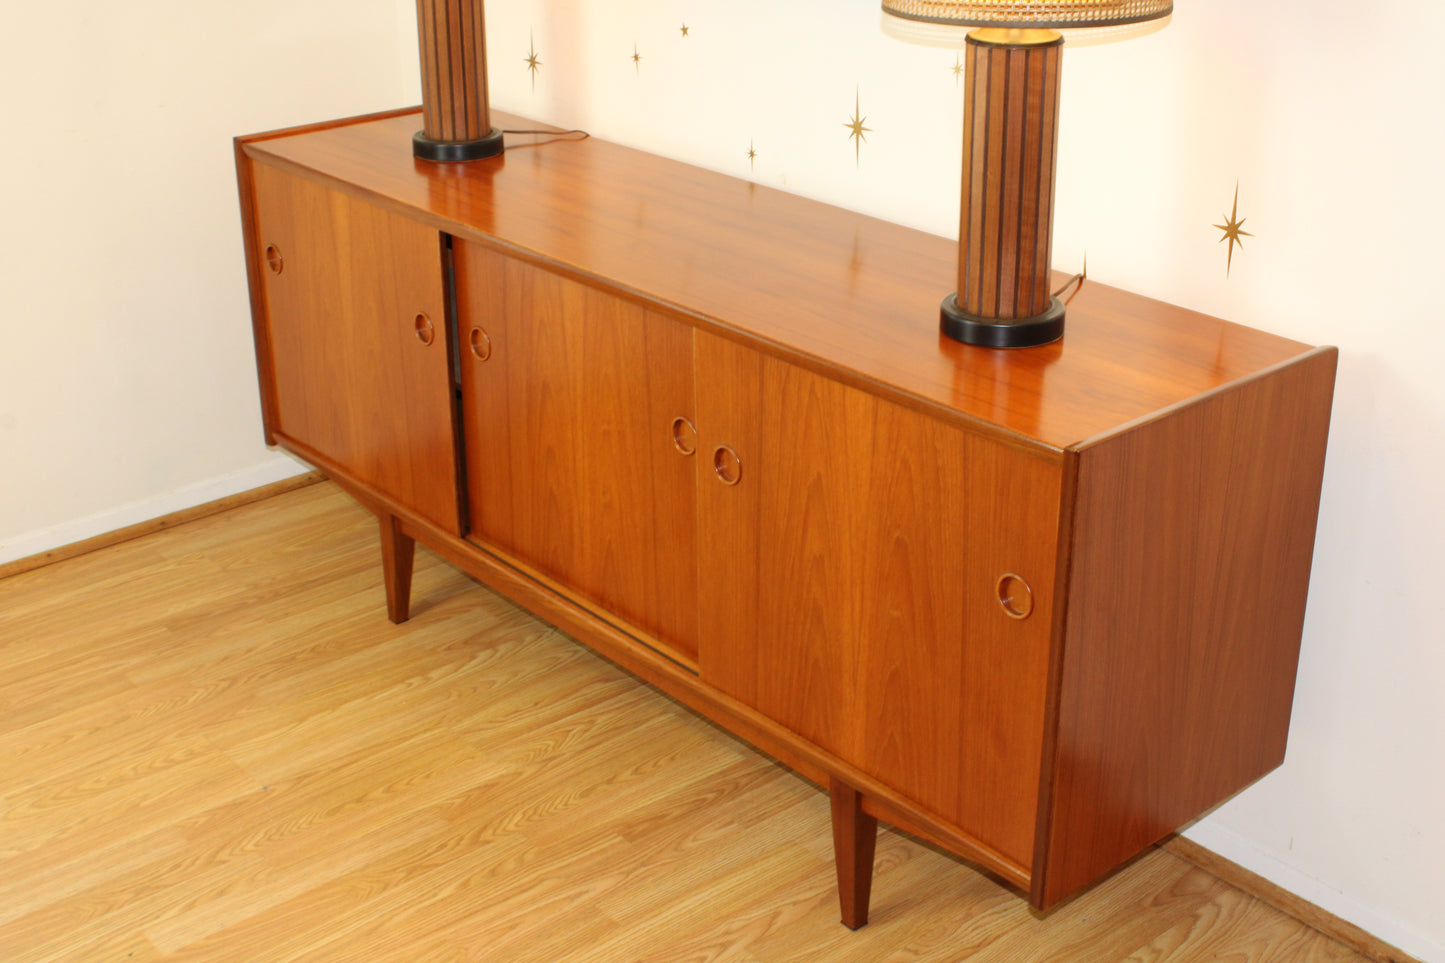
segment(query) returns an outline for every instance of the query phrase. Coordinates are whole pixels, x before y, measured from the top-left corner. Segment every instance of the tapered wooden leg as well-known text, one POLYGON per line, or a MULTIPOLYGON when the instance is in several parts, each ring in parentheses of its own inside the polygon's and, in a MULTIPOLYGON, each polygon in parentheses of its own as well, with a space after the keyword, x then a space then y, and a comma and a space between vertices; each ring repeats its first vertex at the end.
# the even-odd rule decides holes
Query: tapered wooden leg
POLYGON ((830 782, 832 824, 842 923, 853 931, 867 924, 877 835, 877 819, 862 810, 862 796, 857 790, 833 777, 830 782))
POLYGON ((400 520, 391 515, 381 515, 380 520, 382 554, 388 614, 391 621, 398 624, 408 620, 415 547, 415 540, 403 533, 400 520))

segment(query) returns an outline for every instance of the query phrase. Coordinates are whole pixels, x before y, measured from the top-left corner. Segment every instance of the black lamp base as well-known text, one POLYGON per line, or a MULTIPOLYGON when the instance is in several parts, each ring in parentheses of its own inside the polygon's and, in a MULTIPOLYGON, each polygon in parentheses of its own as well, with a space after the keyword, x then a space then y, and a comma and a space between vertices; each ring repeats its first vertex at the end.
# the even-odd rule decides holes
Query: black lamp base
POLYGON ((941 330, 948 337, 967 344, 999 348, 1016 348, 1037 346, 1057 340, 1063 335, 1065 310, 1064 305, 1058 298, 1051 298, 1049 308, 1041 314, 1032 317, 1013 320, 981 317, 965 313, 958 306, 956 294, 950 294, 941 304, 941 330))
POLYGON ((417 132, 413 138, 414 155, 425 160, 444 162, 468 161, 494 156, 503 152, 503 133, 499 128, 491 127, 485 137, 464 141, 447 141, 435 140, 426 136, 423 132, 417 132))

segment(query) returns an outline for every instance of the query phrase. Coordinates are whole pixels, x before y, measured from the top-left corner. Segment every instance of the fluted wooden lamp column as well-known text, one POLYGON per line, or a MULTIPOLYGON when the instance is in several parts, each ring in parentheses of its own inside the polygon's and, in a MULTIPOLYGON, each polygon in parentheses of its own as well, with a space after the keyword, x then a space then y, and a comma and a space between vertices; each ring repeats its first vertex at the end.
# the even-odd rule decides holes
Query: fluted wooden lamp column
POLYGON ((1052 342, 1063 335, 1065 306, 1050 294, 1051 242, 1061 53, 1066 34, 1089 41, 1118 38, 1158 26, 1173 11, 1170 0, 883 0, 885 31, 904 40, 940 46, 966 46, 962 188, 957 291, 944 299, 940 313, 943 333, 965 343, 995 347, 1026 347, 1052 342))
POLYGON ((497 155, 503 150, 503 133, 491 125, 487 81, 483 6, 483 0, 418 0, 418 26, 423 94, 423 129, 412 138, 415 156, 434 161, 464 161, 497 155))

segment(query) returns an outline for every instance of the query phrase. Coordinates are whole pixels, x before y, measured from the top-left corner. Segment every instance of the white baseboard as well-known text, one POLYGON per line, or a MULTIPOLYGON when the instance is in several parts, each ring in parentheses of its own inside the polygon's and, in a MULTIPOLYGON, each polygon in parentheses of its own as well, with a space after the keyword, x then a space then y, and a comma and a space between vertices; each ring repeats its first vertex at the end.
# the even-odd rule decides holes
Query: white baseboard
POLYGON ((51 527, 17 535, 0 543, 0 564, 35 555, 133 525, 257 488, 305 473, 311 469, 282 453, 257 465, 135 502, 125 504, 51 527))
POLYGON ((1317 879, 1259 847, 1250 840, 1205 819, 1181 834, 1217 854, 1260 876, 1426 963, 1445 963, 1445 943, 1419 930, 1414 926, 1317 879))

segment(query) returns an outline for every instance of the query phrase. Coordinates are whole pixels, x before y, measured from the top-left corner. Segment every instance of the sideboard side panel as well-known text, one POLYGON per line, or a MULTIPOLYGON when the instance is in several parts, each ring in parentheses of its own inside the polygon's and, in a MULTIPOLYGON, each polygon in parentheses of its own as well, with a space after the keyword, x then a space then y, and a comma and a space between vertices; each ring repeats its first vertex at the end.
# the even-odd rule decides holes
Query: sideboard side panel
POLYGON ((1034 902, 1047 906, 1091 881, 1282 763, 1305 610, 1336 362, 1334 349, 1317 349, 1295 362, 1086 446, 1080 452, 1066 627, 1044 870, 1035 876, 1034 902))
POLYGON ((259 241, 256 210, 255 163, 245 151, 246 138, 237 138, 234 142, 244 249, 263 427, 264 439, 268 446, 276 446, 275 428, 277 420, 275 379, 267 316, 265 291, 262 278, 262 246, 259 241))

